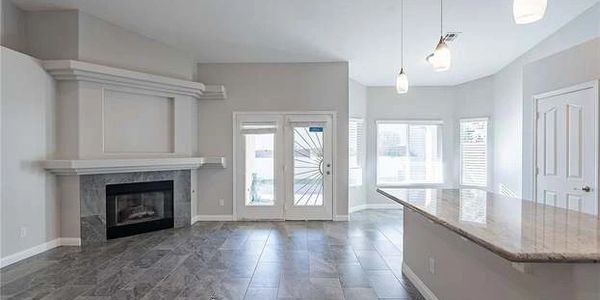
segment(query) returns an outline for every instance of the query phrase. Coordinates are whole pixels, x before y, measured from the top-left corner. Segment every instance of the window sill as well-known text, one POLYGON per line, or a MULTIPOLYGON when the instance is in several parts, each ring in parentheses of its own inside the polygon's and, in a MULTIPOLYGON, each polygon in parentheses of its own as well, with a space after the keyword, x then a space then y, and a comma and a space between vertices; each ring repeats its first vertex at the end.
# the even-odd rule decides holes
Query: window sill
POLYGON ((423 184, 417 183, 413 183, 415 184, 377 184, 376 187, 379 188, 445 188, 445 184, 443 183, 421 183, 423 184))

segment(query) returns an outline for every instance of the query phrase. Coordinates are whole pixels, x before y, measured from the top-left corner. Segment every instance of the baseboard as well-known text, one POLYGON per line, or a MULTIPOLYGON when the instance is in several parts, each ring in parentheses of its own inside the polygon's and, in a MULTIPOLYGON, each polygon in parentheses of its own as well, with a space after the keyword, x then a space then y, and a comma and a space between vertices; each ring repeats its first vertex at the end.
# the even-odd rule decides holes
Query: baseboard
POLYGON ((333 217, 333 221, 349 221, 349 215, 336 215, 333 217))
POLYGON ((81 239, 79 238, 59 238, 59 246, 81 246, 81 239))
POLYGON ((357 205, 349 208, 349 213, 353 213, 359 211, 367 209, 367 204, 360 204, 362 205, 357 205))
POLYGON ((372 209, 402 209, 401 205, 392 203, 373 203, 371 204, 363 204, 351 207, 350 206, 349 212, 351 213, 363 210, 372 209))
POLYGON ((435 295, 422 281, 410 268, 405 262, 403 262, 402 267, 402 272, 409 280, 419 291, 423 296, 426 300, 439 300, 435 295))
POLYGON ((80 246, 82 241, 78 238, 58 238, 19 252, 0 259, 0 268, 13 264, 25 259, 36 255, 57 247, 62 246, 80 246))
POLYGON ((192 218, 191 223, 193 224, 200 221, 233 221, 234 219, 233 215, 197 215, 193 217, 192 218))

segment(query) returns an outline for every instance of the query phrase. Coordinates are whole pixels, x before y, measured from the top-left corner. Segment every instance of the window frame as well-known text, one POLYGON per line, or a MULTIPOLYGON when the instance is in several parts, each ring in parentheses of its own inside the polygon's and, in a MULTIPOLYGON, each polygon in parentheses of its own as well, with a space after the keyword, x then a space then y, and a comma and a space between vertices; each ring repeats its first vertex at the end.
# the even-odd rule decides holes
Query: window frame
POLYGON ((461 188, 470 188, 483 189, 488 190, 490 186, 490 161, 491 157, 490 130, 490 117, 469 117, 467 118, 459 118, 458 121, 458 157, 459 163, 458 167, 459 174, 458 183, 461 188), (485 186, 463 184, 463 160, 462 153, 461 130, 461 122, 467 121, 486 121, 487 132, 486 133, 486 182, 485 186))
MULTIPOLYGON (((357 167, 352 167, 348 163, 349 183, 349 187, 359 187, 364 185, 364 176, 365 162, 364 157, 366 137, 365 122, 364 118, 358 117, 349 117, 349 126, 351 121, 357 121, 361 125, 356 127, 358 132, 358 130, 362 131, 362 135, 357 133, 356 157, 357 155, 357 167), (360 184, 354 183, 350 183, 350 170, 356 170, 359 169, 361 174, 360 184), (363 138, 363 143, 361 143, 357 140, 361 137, 363 138)), ((350 160, 350 153, 349 155, 349 162, 350 160)), ((348 140, 350 141, 350 135, 348 140)))
POLYGON ((375 120, 375 142, 373 146, 374 147, 375 161, 375 186, 379 188, 439 188, 445 186, 446 181, 445 174, 444 147, 444 121, 440 119, 382 119, 380 120, 375 120), (417 183, 395 184, 385 184, 379 183, 378 169, 379 167, 379 124, 401 124, 410 126, 411 125, 434 125, 439 126, 439 132, 438 145, 440 149, 441 171, 441 181, 438 183, 417 183))

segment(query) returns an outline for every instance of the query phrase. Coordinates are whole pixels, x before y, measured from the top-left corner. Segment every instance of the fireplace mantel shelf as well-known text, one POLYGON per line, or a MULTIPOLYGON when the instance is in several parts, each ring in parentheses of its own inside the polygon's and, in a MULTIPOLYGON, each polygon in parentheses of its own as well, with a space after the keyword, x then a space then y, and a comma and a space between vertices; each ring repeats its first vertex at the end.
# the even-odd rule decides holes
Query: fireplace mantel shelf
POLYGON ((82 160, 46 160, 41 162, 42 167, 50 172, 59 175, 82 175, 139 172, 179 170, 185 170, 203 168, 226 168, 226 161, 224 157, 186 157, 184 158, 155 158, 133 159, 104 159, 82 160))
POLYGON ((225 87, 221 85, 205 85, 202 83, 168 77, 112 67, 74 60, 45 60, 42 64, 46 71, 53 76, 56 80, 75 81, 84 81, 93 82, 110 85, 129 87, 147 90, 152 90, 176 94, 187 95, 202 100, 221 100, 226 99, 226 94, 225 87))

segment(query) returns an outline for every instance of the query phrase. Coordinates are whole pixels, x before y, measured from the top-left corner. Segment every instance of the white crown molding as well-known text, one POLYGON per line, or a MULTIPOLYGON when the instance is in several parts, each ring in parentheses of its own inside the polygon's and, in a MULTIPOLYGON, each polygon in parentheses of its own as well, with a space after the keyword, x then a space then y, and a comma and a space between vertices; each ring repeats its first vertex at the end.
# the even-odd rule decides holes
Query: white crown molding
POLYGON ((226 168, 226 162, 225 157, 186 157, 182 158, 158 158, 136 159, 108 159, 86 160, 49 160, 41 161, 42 167, 52 173, 59 175, 80 175, 103 174, 133 172, 163 171, 176 170, 188 170, 202 168, 226 168))
POLYGON ((74 81, 82 81, 93 82, 102 84, 113 85, 164 92, 174 94, 185 95, 193 97, 197 99, 218 100, 225 99, 226 95, 224 86, 217 85, 207 86, 202 83, 184 80, 146 73, 111 67, 75 60, 47 60, 42 62, 43 68, 57 80, 74 81))

